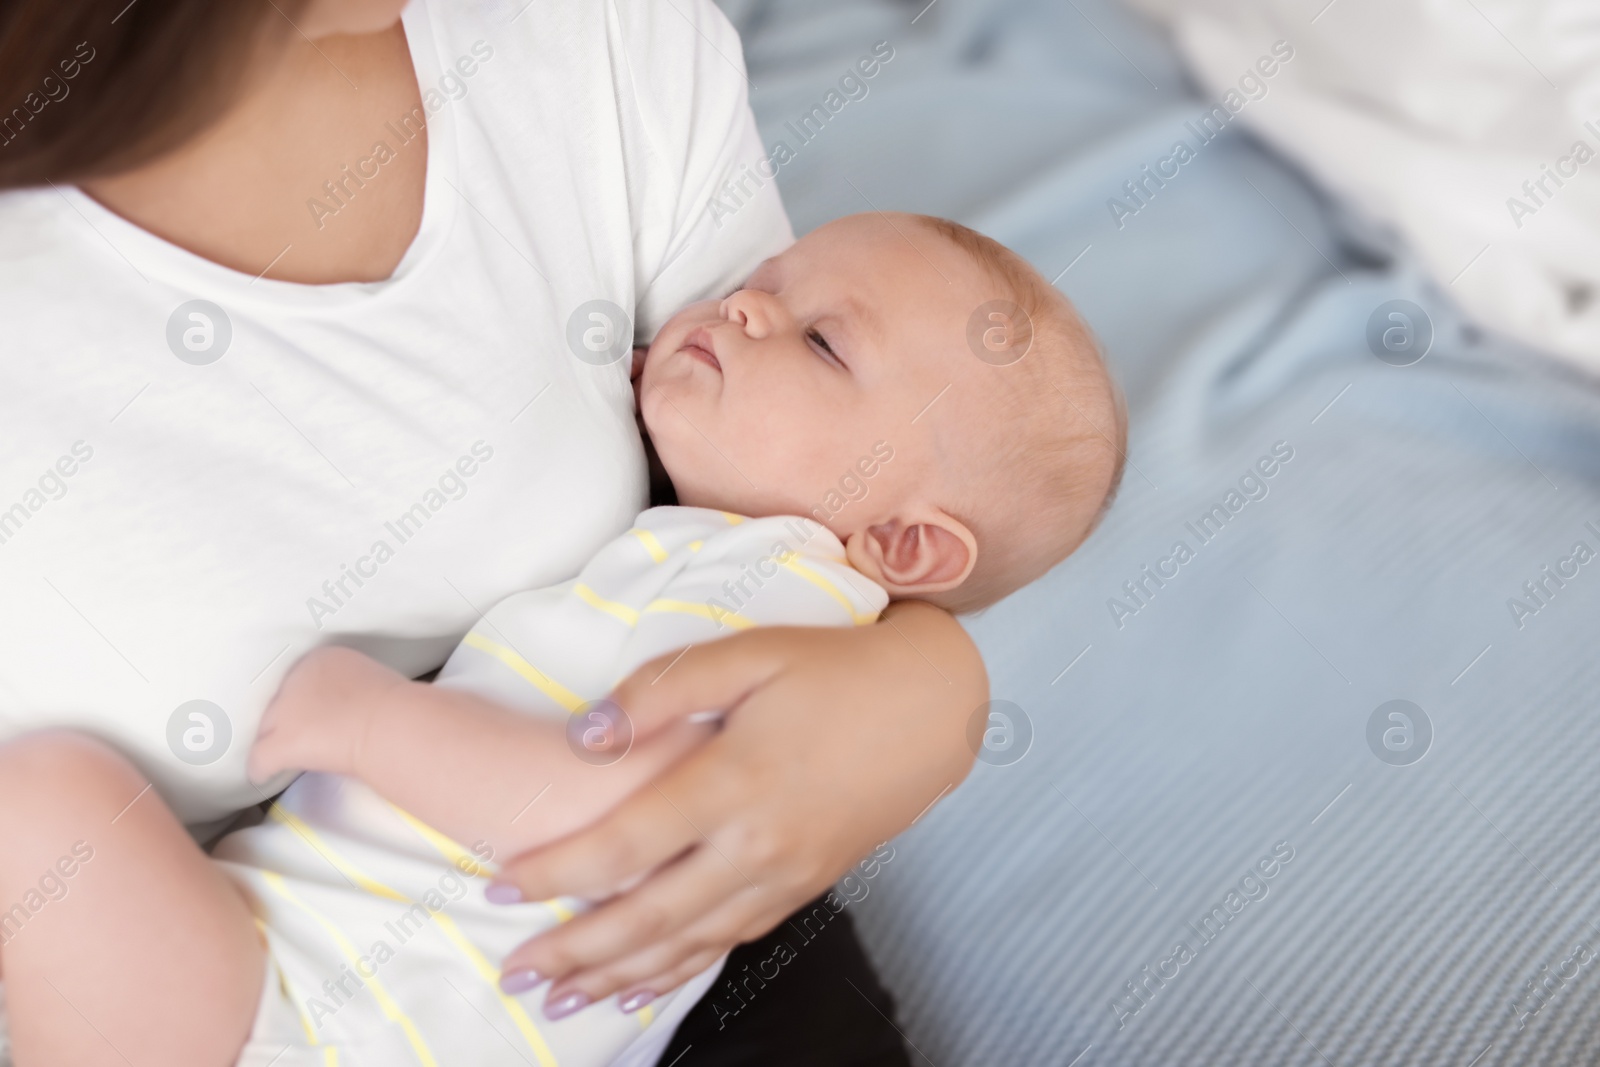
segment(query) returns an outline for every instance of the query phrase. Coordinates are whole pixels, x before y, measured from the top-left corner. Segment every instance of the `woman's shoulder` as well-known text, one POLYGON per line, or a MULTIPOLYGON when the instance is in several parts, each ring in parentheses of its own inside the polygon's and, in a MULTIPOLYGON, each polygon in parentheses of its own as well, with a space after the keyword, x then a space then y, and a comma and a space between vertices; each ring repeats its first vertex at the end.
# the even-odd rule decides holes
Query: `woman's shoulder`
POLYGON ((427 9, 443 57, 456 56, 482 39, 495 72, 479 102, 466 104, 487 131, 488 150, 512 157, 541 145, 526 169, 540 170, 553 155, 566 169, 560 188, 582 187, 592 201, 601 188, 618 190, 625 202, 613 205, 609 219, 624 213, 631 230, 636 338, 647 339, 681 306, 737 285, 762 260, 780 251, 794 239, 771 173, 757 173, 764 154, 750 105, 739 33, 712 0, 540 0, 516 14, 519 0, 510 0, 511 15, 491 14, 499 5, 457 5, 431 0, 427 9), (587 166, 590 180, 573 182, 570 175, 587 166), (550 137, 561 143, 560 153, 551 153, 550 137))
MULTIPOLYGON (((480 40, 493 49, 536 52, 547 61, 558 59, 595 77, 610 78, 615 72, 594 61, 620 46, 627 66, 642 77, 659 72, 687 91, 700 79, 747 84, 738 32, 713 0, 508 0, 480 0, 474 4, 432 0, 423 7, 429 25, 446 49, 480 40)), ((665 77, 656 88, 670 90, 665 77)))
MULTIPOLYGON (((648 151, 665 161, 694 152, 712 138, 726 138, 748 113, 748 86, 738 32, 712 0, 506 0, 492 3, 454 3, 432 0, 422 7, 446 84, 440 95, 456 100, 478 91, 465 71, 492 66, 493 93, 509 93, 534 115, 568 107, 590 123, 616 121, 625 140, 634 135, 648 142, 648 151)), ((657 181, 674 172, 664 167, 657 181)))
POLYGON ((738 32, 712 0, 504 0, 495 3, 424 0, 408 12, 407 28, 428 31, 440 72, 440 109, 448 111, 479 174, 497 175, 511 198, 547 211, 554 202, 586 217, 592 256, 593 232, 605 231, 601 247, 630 255, 634 334, 645 341, 681 306, 729 289, 794 240, 772 176, 753 171, 765 153, 753 118, 738 32))
POLYGON ((32 280, 27 289, 35 299, 38 294, 41 270, 47 270, 50 263, 64 260, 79 243, 78 238, 83 235, 93 236, 87 221, 73 218, 68 204, 61 195, 47 187, 7 190, 0 193, 0 254, 0 293, 22 293, 10 282, 32 280), (81 235, 73 232, 72 224, 84 227, 81 235))

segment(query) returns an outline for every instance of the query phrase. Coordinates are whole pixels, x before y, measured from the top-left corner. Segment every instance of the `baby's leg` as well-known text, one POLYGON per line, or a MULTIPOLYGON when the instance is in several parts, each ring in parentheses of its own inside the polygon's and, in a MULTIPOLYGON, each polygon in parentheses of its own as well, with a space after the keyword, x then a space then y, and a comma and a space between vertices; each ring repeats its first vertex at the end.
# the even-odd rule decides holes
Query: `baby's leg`
POLYGON ((223 1067, 234 1062, 253 1024, 264 968, 263 951, 250 913, 239 893, 196 845, 142 776, 127 761, 101 742, 63 730, 24 736, 0 745, 0 947, 16 1067, 126 1067, 127 1063, 185 1067, 223 1067))

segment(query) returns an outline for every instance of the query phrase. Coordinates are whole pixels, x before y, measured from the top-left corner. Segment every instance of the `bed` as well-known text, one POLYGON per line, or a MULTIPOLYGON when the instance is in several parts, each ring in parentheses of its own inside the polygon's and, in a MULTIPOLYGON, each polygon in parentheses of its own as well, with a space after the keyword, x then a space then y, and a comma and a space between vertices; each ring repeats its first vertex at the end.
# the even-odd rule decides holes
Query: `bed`
POLYGON ((854 909, 919 1063, 964 1064, 1554 1065, 1600 1063, 1600 699, 1600 389, 1576 370, 1475 328, 1397 243, 1372 230, 1234 121, 1208 138, 1192 125, 1210 109, 1160 35, 1108 0, 724 0, 742 33, 763 140, 790 146, 775 174, 799 232, 846 212, 892 208, 952 216, 1017 248, 1069 294, 1102 341, 1130 401, 1130 460, 1118 503, 1089 543, 1042 581, 967 621, 991 668, 994 730, 972 775, 901 836, 854 909), (863 57, 887 52, 871 77, 841 83, 863 57))

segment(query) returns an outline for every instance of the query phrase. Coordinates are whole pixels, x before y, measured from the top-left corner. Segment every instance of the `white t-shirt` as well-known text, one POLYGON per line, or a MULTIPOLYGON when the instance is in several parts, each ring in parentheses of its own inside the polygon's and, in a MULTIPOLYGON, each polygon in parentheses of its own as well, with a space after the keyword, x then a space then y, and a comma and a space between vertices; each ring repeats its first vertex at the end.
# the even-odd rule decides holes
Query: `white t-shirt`
MULTIPOLYGON (((607 329, 603 300, 630 311, 643 342, 682 304, 723 292, 793 239, 773 186, 766 185, 732 216, 707 210, 715 188, 761 152, 748 104, 738 37, 709 0, 569 0, 414 3, 403 20, 429 119, 426 203, 420 231, 392 278, 377 284, 297 285, 237 273, 173 247, 67 187, 0 193, 0 737, 49 726, 79 727, 108 739, 136 761, 186 822, 213 821, 262 798, 243 771, 260 713, 286 670, 310 646, 336 641, 361 648, 412 675, 438 666, 482 611, 514 591, 567 579, 647 505, 646 470, 633 417, 626 330, 607 329)), ((389 127, 396 150, 407 133, 398 121, 389 127)), ((370 177, 381 161, 355 162, 370 177)))

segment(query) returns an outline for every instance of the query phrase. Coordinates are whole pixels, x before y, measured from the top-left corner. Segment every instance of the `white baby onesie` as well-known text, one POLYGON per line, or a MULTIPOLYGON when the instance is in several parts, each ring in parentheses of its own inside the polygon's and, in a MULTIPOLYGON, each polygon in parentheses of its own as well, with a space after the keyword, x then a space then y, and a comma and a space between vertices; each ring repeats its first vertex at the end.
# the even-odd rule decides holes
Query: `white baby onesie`
MULTIPOLYGON (((583 910, 584 901, 565 899, 509 906, 488 904, 482 895, 495 864, 422 824, 355 780, 313 773, 301 776, 283 793, 261 825, 230 834, 214 849, 215 858, 248 896, 269 950, 268 977, 253 1033, 239 1063, 244 1067, 395 1067, 402 1064, 543 1067, 654 1063, 687 1011, 717 976, 721 961, 676 992, 633 1014, 621 1013, 614 997, 554 1023, 541 1013, 548 984, 512 997, 496 986, 501 960, 514 946, 583 910)), ((662 653, 711 641, 759 624, 855 626, 874 621, 889 599, 881 587, 848 566, 840 540, 813 520, 788 517, 752 519, 704 508, 662 507, 644 512, 633 529, 605 546, 573 581, 513 595, 491 609, 452 654, 436 683, 470 690, 532 715, 570 717, 605 695, 637 666, 662 653)))

